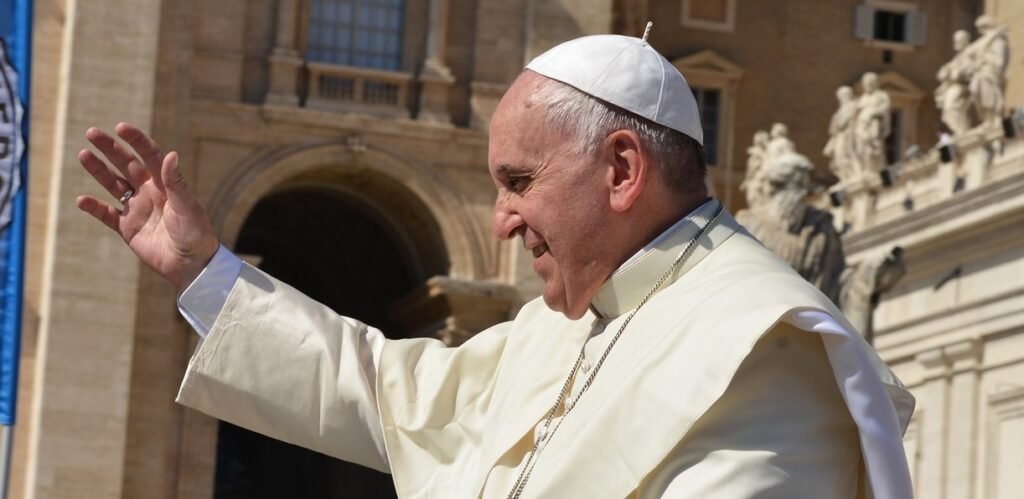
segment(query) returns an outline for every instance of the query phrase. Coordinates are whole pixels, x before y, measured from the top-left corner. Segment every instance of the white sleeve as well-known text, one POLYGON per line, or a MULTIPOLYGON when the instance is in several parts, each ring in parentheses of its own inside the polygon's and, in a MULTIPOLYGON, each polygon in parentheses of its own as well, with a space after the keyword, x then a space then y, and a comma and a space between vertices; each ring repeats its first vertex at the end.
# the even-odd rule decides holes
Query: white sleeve
POLYGON ((178 308, 180 313, 199 335, 201 338, 205 339, 222 309, 242 267, 242 260, 227 249, 221 245, 210 262, 197 277, 178 298, 178 308))
POLYGON ((203 337, 190 362, 177 398, 178 402, 217 418, 290 443, 385 472, 390 470, 377 406, 376 377, 386 338, 379 330, 337 314, 298 291, 247 265, 224 248, 220 248, 212 261, 179 298, 180 312, 203 337))
POLYGON ((783 320, 803 330, 820 334, 840 391, 856 424, 860 428, 861 449, 864 457, 869 487, 874 497, 912 497, 912 487, 902 439, 915 405, 913 397, 902 386, 857 332, 848 329, 826 312, 819 310, 791 311, 783 320), (887 373, 898 387, 887 386, 880 377, 879 371, 887 373))

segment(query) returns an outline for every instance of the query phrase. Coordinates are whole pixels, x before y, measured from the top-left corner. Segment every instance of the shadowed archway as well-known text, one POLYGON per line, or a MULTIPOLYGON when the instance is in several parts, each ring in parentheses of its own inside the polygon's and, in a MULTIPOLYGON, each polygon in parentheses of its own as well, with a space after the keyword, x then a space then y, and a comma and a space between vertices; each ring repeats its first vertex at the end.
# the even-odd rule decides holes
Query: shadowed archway
MULTIPOLYGON (((393 339, 406 336, 405 326, 392 318, 389 311, 395 302, 423 284, 428 276, 445 273, 445 262, 423 257, 423 253, 443 253, 443 248, 422 248, 424 238, 440 231, 411 196, 402 200, 402 213, 389 212, 374 202, 386 186, 362 184, 358 192, 307 182, 294 182, 262 198, 248 215, 234 247, 239 254, 254 256, 260 268, 341 313, 378 327, 393 339)), ((226 423, 220 423, 214 499, 263 499, 390 498, 395 496, 390 476, 265 437, 226 423)), ((387 201, 396 202, 393 194, 387 201)))

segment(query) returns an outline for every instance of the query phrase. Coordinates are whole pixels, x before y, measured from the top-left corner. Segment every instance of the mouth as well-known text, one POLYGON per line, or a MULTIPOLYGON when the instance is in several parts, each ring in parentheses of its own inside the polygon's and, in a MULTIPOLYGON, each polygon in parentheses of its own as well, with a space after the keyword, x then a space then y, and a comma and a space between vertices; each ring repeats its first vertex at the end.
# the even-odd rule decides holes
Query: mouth
POLYGON ((548 251, 548 246, 545 244, 541 244, 531 249, 534 259, 539 257, 548 251))

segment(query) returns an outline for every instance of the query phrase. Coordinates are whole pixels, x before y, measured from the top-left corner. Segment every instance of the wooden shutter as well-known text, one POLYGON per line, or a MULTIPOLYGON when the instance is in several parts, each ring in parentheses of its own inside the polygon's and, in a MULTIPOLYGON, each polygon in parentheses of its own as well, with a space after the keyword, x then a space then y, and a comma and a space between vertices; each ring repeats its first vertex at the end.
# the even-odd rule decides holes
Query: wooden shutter
POLYGON ((861 4, 856 6, 855 17, 854 36, 859 39, 868 40, 873 39, 874 31, 874 18, 875 10, 872 6, 861 4))
POLYGON ((927 38, 927 16, 925 12, 917 11, 911 11, 906 13, 905 22, 905 33, 907 34, 906 41, 912 45, 923 46, 927 38))

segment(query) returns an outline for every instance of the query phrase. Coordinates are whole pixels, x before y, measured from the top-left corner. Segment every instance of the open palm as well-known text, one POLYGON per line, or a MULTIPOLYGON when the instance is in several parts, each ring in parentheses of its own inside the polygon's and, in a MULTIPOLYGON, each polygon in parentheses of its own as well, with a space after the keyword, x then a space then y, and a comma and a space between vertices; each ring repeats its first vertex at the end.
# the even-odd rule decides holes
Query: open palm
POLYGON ((188 286, 214 255, 219 244, 203 208, 190 192, 178 166, 178 156, 174 151, 164 155, 155 141, 133 125, 122 123, 115 126, 115 134, 128 144, 128 148, 100 129, 91 128, 85 133, 87 138, 119 174, 112 171, 102 159, 89 149, 82 149, 77 159, 108 193, 123 202, 120 209, 90 195, 78 196, 77 206, 102 222, 120 235, 140 259, 181 290, 188 286))

